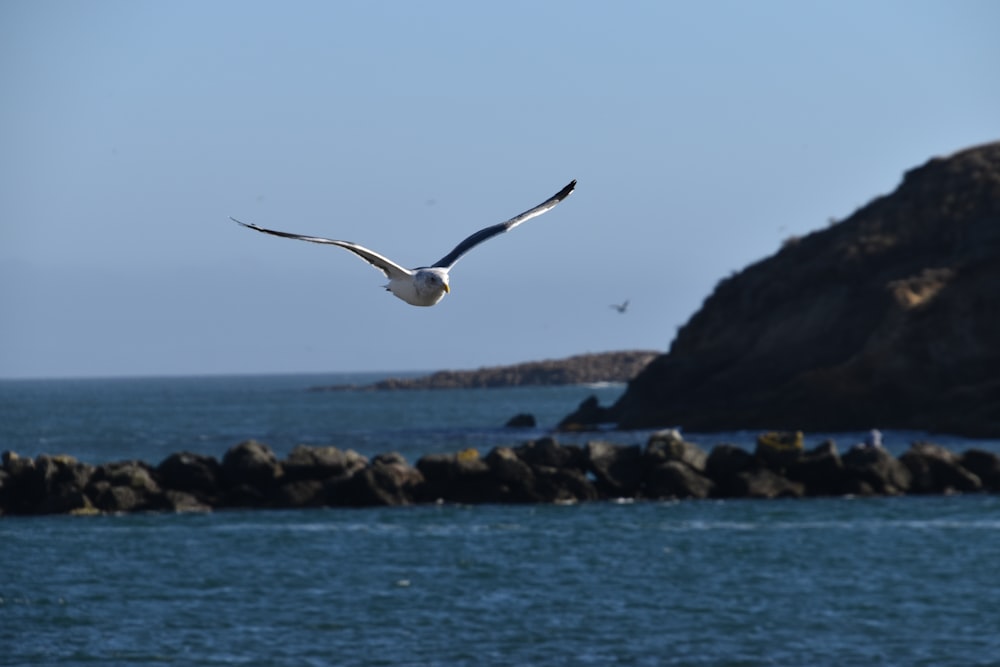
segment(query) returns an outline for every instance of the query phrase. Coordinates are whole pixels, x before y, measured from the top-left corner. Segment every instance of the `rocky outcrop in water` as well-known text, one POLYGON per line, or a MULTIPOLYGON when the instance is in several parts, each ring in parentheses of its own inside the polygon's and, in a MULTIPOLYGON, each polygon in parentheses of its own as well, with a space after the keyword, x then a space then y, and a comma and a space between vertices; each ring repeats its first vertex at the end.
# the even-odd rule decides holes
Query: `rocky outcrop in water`
POLYGON ((66 456, 21 457, 12 452, 4 452, 0 478, 0 515, 91 514, 142 512, 183 512, 243 508, 367 507, 436 503, 571 503, 617 499, 747 498, 1000 492, 1000 455, 974 448, 960 455, 930 443, 916 443, 897 459, 879 446, 856 445, 841 455, 832 440, 806 450, 801 433, 763 433, 754 452, 723 443, 708 453, 671 430, 652 434, 644 447, 594 440, 583 446, 560 444, 551 436, 512 447, 496 447, 482 457, 477 450, 423 456, 413 467, 396 452, 369 458, 333 447, 298 446, 282 460, 265 444, 251 440, 232 447, 221 459, 182 451, 168 457, 156 467, 137 460, 90 465, 66 456))
POLYGON ((680 426, 693 431, 773 428, 842 431, 876 428, 912 429, 980 437, 1000 437, 1000 143, 992 143, 931 161, 906 173, 900 186, 892 194, 877 198, 845 220, 801 238, 789 239, 779 252, 720 282, 698 312, 680 329, 668 352, 647 365, 613 406, 601 407, 592 400, 562 422, 565 428, 581 428, 597 422, 614 422, 626 429, 680 426))
POLYGON ((437 389, 517 387, 627 382, 660 353, 638 350, 575 355, 564 359, 537 361, 505 366, 485 367, 475 370, 441 371, 425 376, 414 378, 391 378, 369 385, 340 385, 313 387, 311 391, 437 389))

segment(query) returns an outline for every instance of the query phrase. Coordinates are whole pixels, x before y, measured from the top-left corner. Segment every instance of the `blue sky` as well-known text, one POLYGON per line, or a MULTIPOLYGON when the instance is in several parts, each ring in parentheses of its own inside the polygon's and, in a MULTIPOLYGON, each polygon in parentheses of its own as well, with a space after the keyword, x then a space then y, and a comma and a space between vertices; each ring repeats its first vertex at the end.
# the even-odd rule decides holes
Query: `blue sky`
POLYGON ((822 228, 896 186, 906 168, 1000 136, 999 3, 987 1, 781 2, 190 2, 5 0, 0 7, 0 318, 0 378, 33 377, 419 370, 466 368, 618 349, 666 347, 720 279, 775 252, 786 237, 822 228), (452 293, 434 308, 412 308, 383 290, 384 276, 344 250, 254 234, 229 221, 229 215, 274 228, 359 242, 409 267, 432 263, 468 234, 540 202, 575 177, 578 190, 555 210, 477 248, 452 270, 452 293), (627 298, 632 306, 623 316, 608 307, 627 298))

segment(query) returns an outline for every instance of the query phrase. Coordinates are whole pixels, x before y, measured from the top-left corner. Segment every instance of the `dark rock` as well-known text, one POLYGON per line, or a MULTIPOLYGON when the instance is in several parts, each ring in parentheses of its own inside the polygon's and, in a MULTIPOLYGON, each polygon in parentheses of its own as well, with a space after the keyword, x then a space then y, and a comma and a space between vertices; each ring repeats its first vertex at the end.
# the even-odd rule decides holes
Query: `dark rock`
POLYGON ((536 420, 533 414, 526 413, 519 413, 506 422, 505 427, 510 428, 536 428, 536 420))
POLYGON ((531 466, 546 466, 556 468, 575 468, 583 471, 587 465, 586 456, 580 447, 574 445, 562 446, 554 438, 546 437, 527 442, 517 447, 513 450, 520 459, 531 466))
POLYGON ((598 425, 615 421, 610 410, 600 406, 598 398, 593 395, 583 400, 575 411, 560 421, 558 425, 559 430, 566 431, 590 430, 598 425))
POLYGON ((224 454, 221 468, 222 478, 226 486, 231 489, 243 486, 264 490, 271 488, 283 473, 281 465, 271 448, 264 444, 250 439, 233 447, 224 454))
POLYGON ((752 469, 738 473, 726 487, 732 496, 743 498, 771 499, 781 497, 802 497, 805 492, 804 485, 798 482, 792 481, 770 469, 761 467, 752 469))
POLYGON ((272 507, 274 502, 269 494, 275 492, 273 487, 265 491, 258 487, 247 484, 239 484, 226 488, 223 496, 219 503, 220 506, 230 508, 265 508, 272 507))
POLYGON ((348 477, 334 480, 328 483, 327 497, 329 504, 334 506, 351 507, 393 506, 409 504, 412 500, 406 488, 406 482, 398 478, 383 466, 370 466, 355 472, 348 477))
POLYGON ((295 508, 320 507, 327 504, 327 487, 325 482, 317 479, 283 479, 281 484, 273 488, 267 498, 267 504, 279 508, 295 508))
POLYGON ((705 468, 707 476, 718 484, 722 484, 739 473, 749 469, 754 463, 754 456, 742 448, 729 444, 720 444, 713 448, 707 459, 705 468))
POLYGON ((535 502, 541 502, 565 504, 596 500, 601 497, 599 492, 594 483, 590 481, 582 470, 570 467, 562 468, 555 468, 544 466, 538 466, 533 469, 535 476, 535 502))
POLYGON ((99 466, 95 470, 92 476, 94 481, 106 481, 113 486, 119 486, 132 488, 143 493, 156 493, 160 491, 160 487, 156 481, 152 467, 146 462, 135 460, 114 462, 99 466))
POLYGON ((101 513, 94 505, 87 494, 81 489, 68 490, 46 497, 34 511, 38 514, 67 514, 82 515, 101 513))
POLYGON ((94 471, 93 466, 81 463, 72 457, 40 455, 33 460, 20 457, 15 453, 7 451, 4 455, 4 468, 5 476, 0 505, 5 513, 18 514, 49 514, 78 512, 85 512, 92 506, 84 491, 94 471))
POLYGON ((973 492, 982 489, 981 480, 962 466, 957 455, 936 444, 917 442, 898 459, 910 470, 912 479, 909 491, 913 493, 924 493, 935 494, 953 492, 973 492))
POLYGON ((677 460, 668 460, 657 464, 647 469, 643 487, 643 497, 657 499, 706 498, 712 496, 715 492, 715 483, 687 464, 677 460))
POLYGON ((594 474, 598 491, 603 495, 610 497, 634 498, 638 495, 642 479, 642 454, 640 446, 623 446, 601 441, 591 441, 584 447, 589 471, 594 474))
POLYGON ((221 466, 217 459, 210 456, 186 452, 179 452, 168 456, 156 468, 155 475, 161 486, 166 489, 189 493, 204 501, 217 498, 221 492, 220 486, 221 466))
POLYGON ((178 513, 204 513, 212 511, 212 505, 202 501, 199 496, 191 493, 170 489, 163 491, 164 505, 163 510, 178 513))
POLYGON ((519 457, 515 451, 508 447, 497 447, 490 451, 486 457, 485 462, 489 468, 490 476, 496 483, 500 502, 541 502, 542 500, 536 489, 536 476, 531 466, 519 457))
POLYGON ((851 447, 842 457, 842 461, 846 475, 847 492, 859 495, 895 495, 908 493, 912 480, 912 476, 907 466, 880 447, 859 446, 851 447))
POLYGON ((856 488, 849 484, 842 461, 835 443, 831 440, 827 440, 805 453, 787 468, 787 477, 804 485, 806 496, 817 496, 844 495, 856 492, 856 488))
POLYGON ((673 429, 667 429, 653 434, 649 437, 644 454, 644 466, 654 466, 673 461, 683 463, 695 471, 701 473, 705 473, 708 456, 706 452, 695 444, 684 441, 680 433, 673 429))
POLYGON ((0 516, 2 516, 6 513, 9 513, 8 504, 8 492, 10 489, 9 482, 10 476, 4 468, 0 467, 0 516))
POLYGON ((895 193, 877 198, 841 222, 786 243, 778 252, 721 281, 697 313, 679 330, 667 354, 659 356, 633 379, 622 396, 609 410, 592 403, 566 419, 577 427, 610 421, 629 429, 680 425, 689 430, 722 430, 756 428, 800 428, 822 431, 868 430, 871 425, 1000 438, 1000 310, 995 306, 1000 289, 1000 141, 934 159, 906 173, 895 193))
POLYGON ((107 480, 94 483, 95 506, 101 511, 107 513, 128 513, 146 509, 144 500, 145 496, 139 493, 136 489, 126 486, 112 486, 107 480))
POLYGON ((87 493, 96 508, 103 512, 116 513, 126 513, 140 511, 155 511, 169 509, 169 504, 154 476, 154 470, 149 464, 142 461, 131 460, 109 463, 96 467, 87 488, 87 493))
POLYGON ((374 505, 394 506, 412 504, 419 495, 425 482, 423 474, 416 468, 410 466, 399 453, 378 455, 369 467, 352 475, 352 480, 360 478, 364 483, 364 492, 358 496, 365 506, 374 505))
POLYGON ((284 475, 288 480, 322 480, 335 477, 348 476, 368 465, 368 459, 353 450, 341 450, 333 446, 321 447, 298 445, 292 449, 288 456, 281 464, 284 475))
POLYGON ((978 449, 970 449, 963 453, 959 461, 962 467, 978 477, 981 481, 985 489, 996 492, 1000 490, 1000 456, 991 452, 978 449))
POLYGON ((435 454, 427 455, 418 460, 416 467, 423 476, 425 481, 419 492, 421 500, 427 501, 439 500, 464 503, 499 502, 501 491, 491 476, 489 467, 473 448, 454 454, 435 454))
POLYGON ((497 493, 497 502, 559 503, 571 503, 596 499, 599 495, 594 485, 585 475, 581 459, 582 451, 577 447, 567 448, 561 447, 549 437, 517 448, 499 447, 492 450, 485 459, 497 493))

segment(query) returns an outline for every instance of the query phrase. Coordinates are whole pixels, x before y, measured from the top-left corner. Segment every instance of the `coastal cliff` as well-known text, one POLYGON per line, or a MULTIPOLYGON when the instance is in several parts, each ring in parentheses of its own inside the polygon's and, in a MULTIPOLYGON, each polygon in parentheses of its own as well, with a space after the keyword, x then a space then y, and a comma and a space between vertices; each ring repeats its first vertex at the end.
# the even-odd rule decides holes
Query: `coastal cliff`
POLYGON ((658 357, 630 382, 623 396, 609 408, 586 403, 562 422, 565 428, 580 428, 596 422, 614 422, 625 429, 676 426, 695 431, 766 428, 837 431, 879 428, 916 429, 981 437, 1000 436, 1000 143, 991 143, 931 161, 906 173, 898 189, 869 203, 843 221, 801 238, 789 239, 777 253, 721 281, 703 305, 679 331, 668 352, 658 357))

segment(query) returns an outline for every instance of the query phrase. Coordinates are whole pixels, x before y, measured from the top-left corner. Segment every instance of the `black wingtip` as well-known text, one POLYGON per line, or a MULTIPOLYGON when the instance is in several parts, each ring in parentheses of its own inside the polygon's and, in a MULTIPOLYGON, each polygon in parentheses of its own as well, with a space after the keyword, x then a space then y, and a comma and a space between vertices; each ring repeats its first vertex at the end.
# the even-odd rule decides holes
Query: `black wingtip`
POLYGON ((259 227, 251 223, 246 223, 239 220, 229 215, 229 219, 244 227, 260 231, 259 227))
POLYGON ((561 201, 571 194, 574 190, 577 183, 577 179, 573 179, 570 183, 565 186, 562 190, 553 197, 556 201, 561 201))

